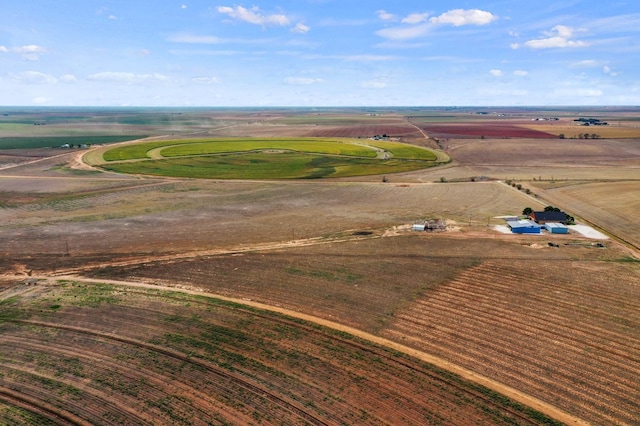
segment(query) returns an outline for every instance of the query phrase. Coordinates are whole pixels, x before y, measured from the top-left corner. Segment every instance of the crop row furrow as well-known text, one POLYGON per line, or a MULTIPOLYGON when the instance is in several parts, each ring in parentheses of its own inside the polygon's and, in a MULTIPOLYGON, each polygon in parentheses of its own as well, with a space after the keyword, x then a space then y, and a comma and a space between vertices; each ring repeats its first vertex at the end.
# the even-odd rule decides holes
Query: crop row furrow
POLYGON ((524 354, 534 354, 529 358, 534 364, 529 365, 539 364, 543 374, 546 367, 553 366, 553 371, 565 374, 567 378, 574 381, 581 380, 571 373, 577 365, 585 373, 591 374, 595 377, 605 377, 612 374, 620 378, 612 388, 609 383, 601 385, 613 393, 615 390, 620 397, 636 391, 634 382, 630 380, 625 380, 624 377, 635 377, 637 373, 628 367, 628 363, 621 363, 616 366, 610 365, 606 358, 601 359, 601 363, 590 363, 591 359, 581 362, 580 354, 573 346, 562 341, 550 340, 548 345, 542 345, 535 341, 528 341, 524 339, 510 339, 505 337, 514 333, 503 332, 510 324, 500 324, 496 322, 477 323, 475 327, 469 325, 474 320, 471 316, 462 328, 453 328, 446 317, 440 316, 432 318, 426 318, 419 312, 414 316, 402 315, 401 321, 414 324, 419 328, 447 331, 449 333, 460 333, 455 337, 463 339, 468 342, 475 342, 479 346, 483 345, 490 346, 492 342, 496 342, 499 354, 511 356, 515 358, 524 354), (562 348, 572 355, 567 357, 572 362, 561 362, 555 354, 562 348), (542 354, 540 348, 549 346, 555 349, 542 354), (549 360, 540 365, 538 360, 549 360))
MULTIPOLYGON (((82 392, 82 398, 77 402, 72 402, 75 398, 66 398, 60 401, 72 411, 80 412, 87 407, 92 406, 104 408, 108 407, 109 411, 113 411, 118 413, 120 418, 126 419, 130 422, 137 423, 141 423, 142 421, 137 412, 131 408, 126 404, 119 403, 117 399, 112 398, 109 392, 100 391, 100 389, 83 387, 82 392)), ((75 382, 66 379, 62 377, 53 377, 49 375, 41 373, 33 369, 13 364, 9 365, 4 364, 3 367, 6 372, 12 371, 41 380, 49 381, 68 386, 68 389, 74 388, 75 382)), ((49 393, 50 397, 53 397, 53 393, 49 393)))
MULTIPOLYGON (((554 358, 553 365, 557 365, 557 351, 562 348, 572 355, 568 358, 572 360, 571 365, 575 364, 576 360, 583 359, 580 347, 589 347, 588 342, 573 338, 559 332, 548 332, 544 326, 535 326, 524 319, 520 321, 507 315, 503 317, 496 315, 488 314, 483 311, 471 312, 471 307, 464 311, 441 304, 436 304, 429 309, 406 312, 397 317, 402 321, 414 323, 426 328, 438 326, 451 328, 453 318, 462 325, 458 329, 466 336, 479 336, 478 341, 493 342, 499 342, 505 347, 517 347, 521 350, 540 355, 541 348, 550 347, 555 348, 544 355, 554 358), (518 337, 508 336, 532 336, 531 340, 518 337), (519 333, 508 332, 516 328, 519 333), (545 340, 548 344, 540 344, 540 340, 545 340)), ((621 379, 618 385, 623 385, 624 377, 635 377, 640 373, 633 363, 629 363, 625 358, 621 360, 613 354, 601 355, 591 353, 589 357, 588 363, 580 362, 584 369, 597 371, 601 374, 611 374, 613 370, 621 379), (593 363, 593 359, 598 359, 599 363, 593 363)))
MULTIPOLYGON (((479 391, 463 386, 430 371, 422 368, 416 368, 416 366, 404 361, 396 356, 391 355, 387 350, 379 348, 378 349, 365 345, 359 343, 351 339, 340 338, 333 334, 313 326, 303 324, 296 320, 292 320, 279 316, 275 316, 266 312, 262 313, 252 308, 243 308, 239 306, 228 306, 225 304, 218 304, 212 301, 190 299, 190 303, 208 306, 213 306, 234 311, 242 310, 250 313, 261 320, 280 324, 288 326, 294 326, 304 331, 307 337, 317 336, 316 340, 329 337, 337 343, 340 343, 346 346, 355 348, 369 354, 369 358, 379 357, 392 366, 393 365, 398 365, 405 369, 415 371, 428 377, 435 382, 442 384, 453 391, 455 390, 483 402, 489 406, 496 407, 495 402, 479 391)), ((525 416, 522 412, 514 409, 509 409, 502 406, 499 409, 509 412, 511 416, 518 418, 526 423, 531 421, 529 417, 525 416)))
POLYGON ((434 339, 421 337, 419 330, 400 329, 392 332, 399 338, 404 337, 403 341, 412 340, 415 348, 440 356, 490 377, 496 378, 529 394, 555 402, 562 401, 562 407, 572 412, 576 401, 581 401, 591 418, 603 410, 619 413, 620 416, 632 417, 636 410, 632 400, 628 400, 629 394, 613 398, 609 393, 606 385, 595 389, 581 380, 576 381, 574 376, 569 378, 573 384, 569 387, 562 381, 564 373, 549 373, 543 364, 531 363, 530 359, 525 361, 524 356, 504 357, 499 345, 486 344, 486 342, 459 341, 454 333, 441 333, 436 330, 431 330, 431 336, 439 336, 434 339))
POLYGON ((480 275, 473 275, 469 276, 459 276, 449 284, 456 288, 461 287, 474 290, 487 298, 485 291, 490 291, 505 301, 511 301, 515 299, 522 299, 526 297, 527 301, 534 300, 549 304, 555 308, 581 315, 586 318, 595 315, 606 320, 610 319, 612 315, 611 310, 605 310, 605 307, 615 306, 617 315, 623 315, 625 311, 631 313, 640 311, 640 305, 635 305, 629 301, 629 295, 622 295, 615 297, 607 297, 604 291, 600 291, 599 295, 583 292, 578 289, 571 289, 565 286, 546 287, 535 284, 530 285, 522 284, 522 277, 516 278, 510 281, 498 277, 494 278, 480 275))
POLYGON ((507 295, 515 289, 523 289, 532 294, 554 294, 553 299, 570 303, 575 300, 587 299, 594 304, 593 308, 599 308, 598 302, 606 301, 617 306, 635 311, 640 310, 640 304, 633 298, 629 298, 627 294, 620 294, 614 293, 611 297, 599 287, 588 287, 583 281, 571 284, 554 282, 538 278, 534 270, 529 273, 524 270, 509 272, 501 265, 489 261, 465 271, 459 275, 456 281, 462 281, 479 279, 481 283, 489 284, 490 288, 503 289, 507 295))
POLYGON ((15 393, 32 402, 34 406, 45 407, 52 407, 52 412, 57 414, 62 417, 75 419, 72 423, 90 426, 97 423, 102 419, 101 412, 97 404, 86 400, 84 404, 69 404, 68 401, 53 400, 51 392, 40 385, 29 384, 22 380, 11 380, 9 376, 5 376, 2 381, 3 385, 15 393))
MULTIPOLYGON (((117 374, 117 378, 126 378, 129 383, 136 383, 142 380, 150 385, 142 387, 135 395, 137 400, 152 401, 161 400, 167 396, 177 394, 176 389, 183 394, 195 397, 194 401, 190 405, 195 409, 201 412, 201 418, 207 418, 212 405, 219 409, 225 408, 220 404, 215 404, 209 395, 186 383, 193 378, 193 383, 197 383, 197 379, 201 376, 200 372, 190 374, 182 372, 180 376, 182 380, 178 381, 155 372, 148 368, 141 370, 135 366, 120 362, 114 362, 113 358, 103 355, 104 348, 94 348, 74 346, 75 350, 72 351, 55 344, 39 344, 26 338, 14 336, 5 336, 6 343, 12 343, 11 353, 15 353, 16 349, 25 348, 32 353, 55 354, 72 358, 82 359, 84 370, 90 371, 93 376, 100 372, 106 372, 110 374, 117 374), (171 389, 170 393, 164 389, 171 389), (142 391, 145 395, 138 395, 142 391)), ((89 391, 84 386, 83 391, 89 391)))
MULTIPOLYGON (((463 281, 456 279, 442 294, 456 301, 452 293, 462 296, 460 305, 476 304, 481 300, 492 306, 509 306, 517 303, 518 311, 524 311, 541 316, 551 316, 566 327, 567 318, 585 319, 581 324, 589 333, 606 334, 614 341, 620 334, 592 325, 594 315, 585 314, 592 311, 591 306, 587 309, 571 302, 559 302, 554 296, 547 296, 545 292, 527 294, 526 299, 515 299, 508 293, 515 291, 512 286, 497 290, 494 284, 475 279, 475 287, 473 280, 463 281), (577 311, 585 311, 584 315, 576 317, 577 311), (564 312, 566 316, 561 316, 564 312)), ((636 350, 640 350, 640 340, 626 338, 620 344, 629 346, 636 350), (638 344, 634 344, 637 340, 638 344)), ((606 321, 610 321, 612 314, 594 306, 593 311, 606 321)), ((618 311, 615 316, 620 316, 625 313, 618 311)), ((628 311, 630 315, 638 311, 628 311)))
POLYGON ((278 405, 283 409, 292 413, 292 414, 313 424, 326 424, 323 420, 314 416, 296 402, 288 401, 269 391, 251 382, 236 374, 224 370, 207 362, 186 356, 174 350, 143 342, 139 340, 77 327, 48 323, 40 321, 20 320, 11 320, 13 322, 51 328, 95 336, 109 340, 117 341, 137 347, 145 348, 152 351, 187 362, 195 364, 205 369, 210 373, 230 381, 245 389, 246 391, 270 401, 278 405))
POLYGON ((432 309, 437 309, 441 306, 448 306, 455 311, 457 317, 467 311, 467 316, 485 321, 494 321, 503 320, 514 325, 510 328, 521 330, 521 327, 528 327, 550 334, 556 337, 565 337, 569 334, 573 335, 573 339, 582 344, 632 362, 636 362, 635 356, 629 354, 640 352, 640 347, 636 347, 634 340, 608 330, 583 324, 581 328, 569 325, 566 317, 562 317, 550 312, 546 312, 530 307, 518 305, 517 309, 502 308, 500 304, 494 304, 489 300, 484 303, 479 300, 475 300, 473 295, 464 294, 463 290, 458 292, 466 298, 443 298, 441 294, 434 294, 428 300, 419 301, 414 309, 425 310, 430 313, 432 309), (606 345, 597 343, 595 341, 607 341, 606 345))
MULTIPOLYGON (((514 370, 512 360, 503 363, 492 354, 487 352, 481 347, 476 351, 472 351, 465 345, 454 345, 443 346, 438 343, 433 344, 431 339, 403 330, 394 330, 386 332, 391 336, 423 351, 434 354, 452 362, 484 375, 495 379, 540 399, 548 401, 557 407, 562 408, 575 415, 587 418, 606 418, 609 424, 618 424, 619 417, 605 416, 602 412, 601 400, 591 398, 591 393, 589 389, 582 391, 573 388, 569 389, 563 384, 543 372, 525 374, 519 370, 514 370)), ((623 418, 634 418, 636 410, 632 408, 627 410, 620 410, 623 418)), ((609 406, 617 407, 617 403, 609 406)))
MULTIPOLYGON (((435 382, 438 382, 449 388, 460 392, 482 401, 489 406, 496 407, 495 402, 479 391, 462 386, 451 380, 445 378, 429 370, 418 367, 396 356, 391 355, 386 349, 380 348, 374 348, 357 342, 351 339, 339 338, 331 333, 330 337, 346 346, 356 348, 370 354, 370 357, 379 357, 385 360, 387 364, 400 366, 404 369, 417 372, 426 376, 435 382)), ((250 311, 255 315, 270 321, 281 322, 279 323, 294 325, 304 330, 308 335, 318 335, 319 339, 328 335, 320 329, 302 324, 297 321, 292 321, 285 318, 275 317, 271 315, 258 313, 252 310, 250 311)), ((515 409, 510 409, 501 405, 500 409, 510 413, 513 417, 518 418, 526 423, 531 422, 531 419, 515 409)), ((238 307, 227 309, 239 309, 238 307)))
POLYGON ((0 385, 0 400, 5 401, 10 404, 20 407, 28 411, 36 413, 55 422, 59 425, 84 426, 91 426, 91 424, 69 412, 49 404, 38 398, 31 397, 21 392, 0 385))

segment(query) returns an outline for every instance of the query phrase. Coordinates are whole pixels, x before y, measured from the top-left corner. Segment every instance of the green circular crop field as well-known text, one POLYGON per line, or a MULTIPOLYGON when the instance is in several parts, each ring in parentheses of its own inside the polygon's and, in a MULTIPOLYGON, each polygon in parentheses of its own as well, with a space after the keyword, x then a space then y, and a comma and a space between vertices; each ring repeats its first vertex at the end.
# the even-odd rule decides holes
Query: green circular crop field
POLYGON ((87 155, 84 160, 91 164, 113 172, 175 177, 225 179, 304 179, 357 176, 396 173, 432 167, 446 162, 433 151, 404 143, 379 140, 304 138, 220 138, 216 139, 173 140, 141 142, 103 148, 98 155, 87 155))

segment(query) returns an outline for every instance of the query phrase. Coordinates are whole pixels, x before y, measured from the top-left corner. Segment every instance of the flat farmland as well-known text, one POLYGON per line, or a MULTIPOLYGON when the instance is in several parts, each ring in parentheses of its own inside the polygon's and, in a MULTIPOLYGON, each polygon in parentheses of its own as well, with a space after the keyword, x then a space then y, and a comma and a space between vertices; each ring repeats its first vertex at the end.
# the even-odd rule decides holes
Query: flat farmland
POLYGON ((81 191, 75 186, 79 179, 11 178, 13 191, 47 185, 53 193, 40 193, 24 198, 13 192, 7 193, 7 206, 0 211, 2 222, 1 246, 4 258, 41 254, 53 265, 70 261, 75 257, 96 254, 144 255, 176 253, 193 250, 206 250, 301 239, 320 238, 362 230, 381 232, 394 226, 409 225, 415 221, 430 217, 439 217, 484 227, 493 216, 518 213, 532 202, 525 195, 497 182, 418 184, 403 184, 355 182, 298 182, 279 186, 270 182, 222 182, 125 179, 115 186, 116 182, 84 177, 81 181, 94 189, 81 191), (74 192, 56 193, 71 184, 74 192), (58 256, 68 251, 75 256, 58 256))
POLYGON ((521 138, 554 139, 558 136, 535 128, 530 128, 520 124, 512 124, 501 122, 484 122, 475 124, 468 123, 450 124, 433 124, 421 125, 421 128, 430 135, 434 137, 443 138, 521 138))
POLYGON ((597 174, 597 167, 618 166, 616 167, 638 166, 640 154, 640 140, 567 140, 493 139, 479 141, 463 140, 455 140, 449 141, 449 149, 454 158, 462 164, 475 166, 492 165, 498 166, 519 164, 523 166, 530 166, 537 165, 542 167, 564 166, 569 174, 572 168, 585 167, 591 167, 597 174))
MULTIPOLYGON (((640 271, 636 220, 640 142, 621 133, 614 139, 574 139, 565 131, 577 117, 597 117, 620 129, 637 129, 637 109, 429 109, 180 109, 10 112, 0 118, 0 138, 40 137, 149 135, 144 146, 135 141, 83 150, 10 148, 0 151, 0 413, 0 424, 205 424, 459 424, 638 424, 640 407, 638 379, 640 360, 640 271), (298 140, 314 135, 351 135, 355 149, 377 154, 368 161, 380 161, 385 151, 409 159, 423 146, 452 162, 421 170, 324 179, 201 179, 116 173, 90 166, 103 163, 102 153, 115 148, 113 163, 166 161, 170 151, 189 168, 189 159, 228 154, 211 152, 212 146, 178 147, 177 141, 208 141, 221 138, 298 140), (538 210, 549 204, 561 207, 581 221, 589 221, 612 238, 596 242, 573 232, 568 235, 516 236, 495 231, 502 215, 519 215, 526 206, 538 210), (413 232, 410 224, 427 219, 445 219, 447 232, 413 232), (430 139, 429 126, 473 129, 471 133, 430 139), (391 135, 407 145, 365 139, 370 133, 391 135), (522 185, 522 191, 503 183, 509 178, 522 185), (557 117, 559 121, 531 121, 537 117, 557 117)), ((283 156, 285 148, 259 146, 258 156, 283 156)))
POLYGON ((640 356, 640 309, 638 305, 640 270, 637 263, 627 261, 626 252, 607 243, 608 249, 598 249, 588 241, 574 236, 553 237, 561 248, 549 248, 544 237, 520 237, 479 234, 465 236, 453 233, 440 235, 416 234, 250 252, 161 261, 86 270, 84 274, 98 278, 110 277, 120 280, 178 285, 211 293, 238 297, 309 314, 373 333, 438 356, 488 377, 499 377, 499 381, 562 408, 567 412, 595 424, 634 424, 638 406, 637 367, 640 356))
POLYGON ((636 179, 640 160, 640 139, 587 140, 567 139, 563 140, 525 139, 495 139, 477 140, 451 139, 446 142, 448 152, 462 167, 456 168, 452 172, 489 176, 501 179, 517 179, 529 181, 540 179, 547 181, 556 180, 587 180, 610 179, 615 180, 636 179))
POLYGON ((640 208, 640 181, 603 182, 577 182, 571 185, 553 185, 547 186, 539 182, 532 184, 545 187, 544 191, 545 197, 565 205, 577 214, 607 230, 619 237, 631 243, 636 247, 640 247, 640 223, 635 220, 630 220, 640 208))
POLYGON ((438 424, 559 424, 544 415, 489 390, 426 363, 344 333, 287 316, 215 298, 166 289, 68 281, 15 288, 1 295, 0 329, 3 334, 0 385, 0 422, 12 421, 17 416, 46 424, 139 424, 176 425, 237 424, 403 424, 407 425, 438 424))
POLYGON ((221 179, 312 179, 375 175, 404 172, 437 166, 450 160, 443 154, 437 154, 431 150, 405 143, 373 140, 310 138, 299 139, 283 138, 262 139, 254 138, 220 138, 216 139, 190 139, 150 141, 142 141, 94 150, 83 158, 93 166, 120 173, 141 174, 175 177, 221 179))
POLYGON ((463 365, 549 401, 594 424, 637 424, 640 402, 637 398, 640 351, 640 307, 637 302, 640 271, 636 265, 600 263, 575 263, 507 259, 484 261, 468 269, 446 284, 425 292, 423 296, 411 306, 395 315, 395 321, 382 334, 463 365))

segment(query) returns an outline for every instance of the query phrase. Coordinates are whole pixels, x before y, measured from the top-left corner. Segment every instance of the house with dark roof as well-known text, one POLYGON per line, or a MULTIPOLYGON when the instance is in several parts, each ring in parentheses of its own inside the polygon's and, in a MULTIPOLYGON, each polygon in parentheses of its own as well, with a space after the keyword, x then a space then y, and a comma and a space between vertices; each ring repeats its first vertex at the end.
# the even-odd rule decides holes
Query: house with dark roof
POLYGON ((545 224, 549 222, 561 223, 566 224, 567 220, 567 214, 561 211, 533 211, 530 216, 532 220, 541 225, 545 224))

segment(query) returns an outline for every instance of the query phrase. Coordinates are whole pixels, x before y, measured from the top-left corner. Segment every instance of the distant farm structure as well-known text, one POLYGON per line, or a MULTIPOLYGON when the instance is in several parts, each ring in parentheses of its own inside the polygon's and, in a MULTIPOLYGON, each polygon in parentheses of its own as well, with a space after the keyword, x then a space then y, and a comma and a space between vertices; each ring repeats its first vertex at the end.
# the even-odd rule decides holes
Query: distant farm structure
POLYGON ((417 222, 412 225, 412 231, 423 231, 436 232, 445 231, 447 228, 446 222, 442 219, 429 219, 417 222))

